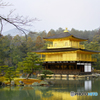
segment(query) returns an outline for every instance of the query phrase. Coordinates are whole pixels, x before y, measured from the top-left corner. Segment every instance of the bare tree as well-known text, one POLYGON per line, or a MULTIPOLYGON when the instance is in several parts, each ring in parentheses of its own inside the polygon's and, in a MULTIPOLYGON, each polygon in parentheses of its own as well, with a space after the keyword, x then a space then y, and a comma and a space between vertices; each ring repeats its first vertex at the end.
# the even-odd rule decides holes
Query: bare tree
MULTIPOLYGON (((15 10, 11 10, 8 15, 4 16, 5 15, 0 15, 0 27, 1 25, 0 30, 0 34, 1 36, 4 24, 2 23, 6 22, 12 25, 22 32, 22 33, 26 34, 25 35, 27 41, 27 35, 25 31, 27 31, 21 27, 26 26, 31 26, 33 22, 37 20, 36 18, 32 19, 34 18, 30 19, 27 17, 25 17, 17 15, 14 16, 13 13, 15 10)), ((4 2, 1 0, 0 3, 0 7, 11 6, 11 4, 9 3, 4 2)))

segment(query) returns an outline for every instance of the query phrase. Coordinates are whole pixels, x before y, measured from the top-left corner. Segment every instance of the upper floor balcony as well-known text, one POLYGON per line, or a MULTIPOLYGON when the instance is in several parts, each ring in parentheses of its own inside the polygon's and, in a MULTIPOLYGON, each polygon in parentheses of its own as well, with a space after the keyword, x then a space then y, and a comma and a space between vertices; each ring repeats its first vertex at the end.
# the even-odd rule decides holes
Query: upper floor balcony
POLYGON ((56 45, 58 44, 52 45, 54 44, 48 44, 48 48, 47 46, 48 49, 59 48, 67 48, 71 47, 74 48, 78 48, 85 49, 84 45, 79 45, 81 44, 77 45, 73 44, 69 45, 58 45, 60 44, 56 45))

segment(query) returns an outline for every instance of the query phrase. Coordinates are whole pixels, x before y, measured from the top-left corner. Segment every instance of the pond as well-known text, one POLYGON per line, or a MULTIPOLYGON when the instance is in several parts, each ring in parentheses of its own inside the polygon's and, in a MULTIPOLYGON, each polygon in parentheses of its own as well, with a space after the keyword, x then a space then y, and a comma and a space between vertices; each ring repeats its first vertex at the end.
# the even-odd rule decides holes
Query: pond
POLYGON ((94 78, 90 80, 59 80, 61 79, 55 80, 53 80, 51 81, 55 84, 53 86, 45 87, 46 86, 42 86, 26 87, 22 86, 10 87, 6 86, 8 87, 0 87, 0 100, 100 100, 99 97, 100 99, 100 78, 94 78), (88 93, 95 92, 97 93, 97 95, 91 96, 92 95, 87 96, 83 95, 84 96, 80 96, 74 95, 76 96, 71 96, 70 93, 72 91, 76 92, 80 93, 78 92, 84 93, 84 92, 88 93))

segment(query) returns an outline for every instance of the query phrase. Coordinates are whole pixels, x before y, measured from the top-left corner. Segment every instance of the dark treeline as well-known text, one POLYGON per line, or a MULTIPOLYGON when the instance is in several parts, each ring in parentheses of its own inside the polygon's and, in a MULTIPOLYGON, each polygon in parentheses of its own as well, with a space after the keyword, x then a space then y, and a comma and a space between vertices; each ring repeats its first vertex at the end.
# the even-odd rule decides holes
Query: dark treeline
MULTIPOLYGON (((31 52, 39 49, 46 49, 48 43, 51 43, 43 40, 44 37, 53 36, 53 35, 62 33, 65 30, 61 28, 60 28, 56 30, 51 29, 47 34, 46 31, 38 32, 29 32, 27 35, 27 41, 25 37, 26 36, 21 36, 17 35, 13 37, 11 35, 1 36, 0 37, 0 66, 6 65, 10 66, 14 66, 17 67, 18 62, 20 62, 26 57, 27 53, 27 52, 31 52)), ((84 30, 86 31, 80 31, 72 28, 69 32, 70 33, 71 33, 78 36, 79 37, 84 37, 88 38, 88 41, 82 42, 82 44, 84 44, 86 49, 98 51, 100 51, 100 29, 96 30, 88 31, 84 30)), ((93 64, 93 67, 97 68, 95 69, 100 69, 100 56, 99 54, 96 54, 92 56, 97 59, 97 62, 93 64)))

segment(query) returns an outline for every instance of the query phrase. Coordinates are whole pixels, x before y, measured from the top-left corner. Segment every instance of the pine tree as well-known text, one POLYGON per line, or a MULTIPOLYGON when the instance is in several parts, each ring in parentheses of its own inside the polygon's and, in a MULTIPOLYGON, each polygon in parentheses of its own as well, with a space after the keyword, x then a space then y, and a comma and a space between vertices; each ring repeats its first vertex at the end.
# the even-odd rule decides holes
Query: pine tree
POLYGON ((28 56, 24 58, 23 61, 18 63, 18 67, 17 70, 19 71, 23 71, 23 73, 27 73, 27 80, 29 76, 38 70, 42 68, 42 61, 39 56, 35 53, 31 52, 28 52, 27 55, 28 56))

